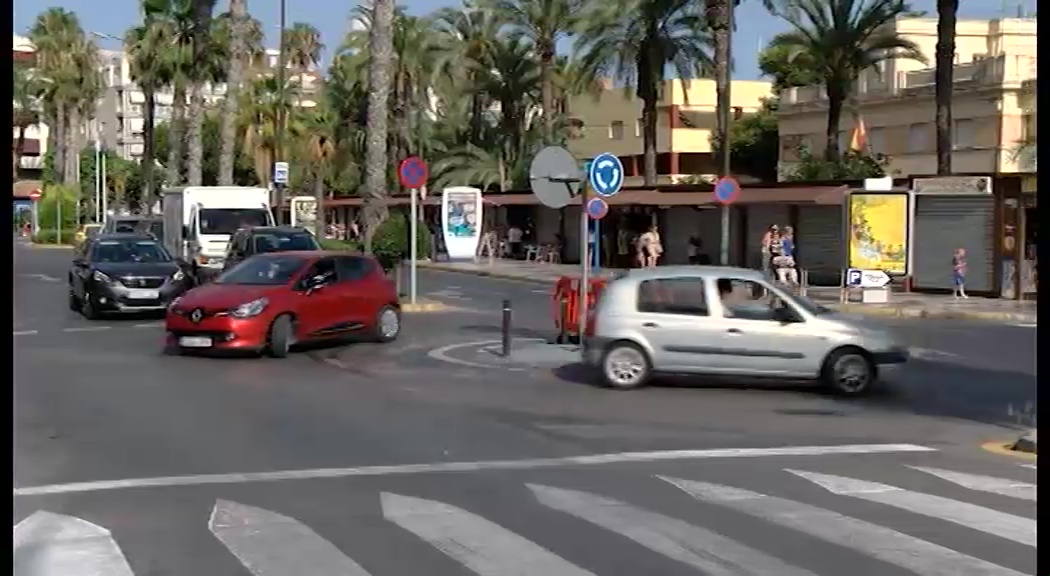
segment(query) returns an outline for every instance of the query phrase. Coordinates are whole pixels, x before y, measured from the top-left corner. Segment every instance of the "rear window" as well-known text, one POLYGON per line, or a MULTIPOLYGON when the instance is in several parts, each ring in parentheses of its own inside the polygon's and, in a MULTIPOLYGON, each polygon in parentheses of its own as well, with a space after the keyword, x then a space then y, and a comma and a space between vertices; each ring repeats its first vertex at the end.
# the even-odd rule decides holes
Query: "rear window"
POLYGON ((705 294, 703 278, 690 277, 692 278, 678 278, 647 280, 640 283, 638 289, 637 308, 638 312, 685 315, 694 316, 708 316, 709 312, 705 294))
POLYGON ((312 251, 322 249, 313 235, 308 232, 302 232, 280 232, 255 234, 252 240, 252 249, 255 254, 274 252, 295 251, 312 251))

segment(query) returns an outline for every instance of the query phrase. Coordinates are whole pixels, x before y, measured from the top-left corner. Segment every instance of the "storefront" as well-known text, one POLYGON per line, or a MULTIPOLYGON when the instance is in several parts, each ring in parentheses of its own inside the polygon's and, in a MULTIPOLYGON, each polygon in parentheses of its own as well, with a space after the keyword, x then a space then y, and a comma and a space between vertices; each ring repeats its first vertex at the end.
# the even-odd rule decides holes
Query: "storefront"
POLYGON ((995 213, 995 198, 992 178, 988 176, 970 177, 916 178, 911 185, 915 195, 912 247, 912 288, 916 290, 951 290, 953 286, 952 255, 961 248, 966 250, 967 264, 966 285, 967 291, 976 294, 994 294, 996 284, 995 213))
POLYGON ((1001 199, 1001 239, 1000 244, 1001 254, 1000 294, 1003 298, 1020 299, 1033 299, 1037 296, 1038 286, 1037 233, 1038 229, 1037 206, 1037 179, 1033 175, 1022 178, 1016 190, 1008 190, 1001 199))

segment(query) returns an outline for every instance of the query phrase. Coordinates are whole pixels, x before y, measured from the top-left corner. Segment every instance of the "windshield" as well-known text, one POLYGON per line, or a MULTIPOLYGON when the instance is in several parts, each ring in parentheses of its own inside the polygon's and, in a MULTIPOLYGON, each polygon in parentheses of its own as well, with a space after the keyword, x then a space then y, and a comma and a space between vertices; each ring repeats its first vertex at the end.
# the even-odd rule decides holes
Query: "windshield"
POLYGON ((163 221, 151 221, 148 226, 146 231, 156 237, 160 239, 163 235, 163 221))
POLYGON ((306 251, 321 250, 320 246, 312 234, 305 232, 269 232, 255 235, 252 240, 253 244, 253 252, 257 254, 271 252, 294 251, 306 251))
POLYGON ((288 283, 302 266, 304 262, 303 258, 292 256, 256 256, 246 260, 219 276, 214 282, 218 284, 249 285, 279 285, 288 283))
POLYGON ((137 232, 140 224, 144 220, 132 219, 124 219, 115 221, 112 227, 112 232, 121 233, 132 233, 137 232))
POLYGON ((216 234, 229 235, 242 228, 270 225, 268 209, 213 209, 205 208, 200 211, 199 216, 200 225, 199 230, 201 235, 216 234))
POLYGON ((152 240, 139 240, 106 240, 98 242, 94 247, 92 253, 92 262, 101 263, 147 263, 168 262, 172 259, 166 250, 159 244, 152 240))

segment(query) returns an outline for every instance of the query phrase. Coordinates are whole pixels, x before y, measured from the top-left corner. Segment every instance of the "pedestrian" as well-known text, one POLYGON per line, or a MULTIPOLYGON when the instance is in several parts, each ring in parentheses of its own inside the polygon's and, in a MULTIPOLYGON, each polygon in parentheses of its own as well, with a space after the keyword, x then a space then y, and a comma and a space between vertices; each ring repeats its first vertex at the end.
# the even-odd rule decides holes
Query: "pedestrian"
POLYGON ((507 231, 507 237, 508 247, 511 258, 515 259, 519 259, 523 253, 522 250, 522 245, 524 233, 522 229, 513 223, 507 231))
POLYGON ((774 247, 779 244, 779 233, 778 226, 774 224, 770 226, 764 234, 761 241, 761 270, 767 277, 772 276, 771 272, 773 253, 774 247))
POLYGON ((959 298, 968 299, 968 295, 965 292, 965 278, 967 266, 966 255, 966 250, 963 248, 957 248, 952 259, 953 275, 953 296, 957 301, 959 298))
POLYGON ((644 262, 644 267, 650 268, 655 267, 663 251, 658 228, 654 223, 639 239, 639 244, 644 262))
MULTIPOLYGON (((787 226, 783 228, 783 233, 779 235, 779 254, 773 256, 771 261, 776 271, 777 280, 782 284, 789 285, 795 285, 799 284, 797 268, 797 264, 795 258, 795 246, 792 227, 787 226)), ((773 243, 773 248, 776 249, 776 243, 773 243)))

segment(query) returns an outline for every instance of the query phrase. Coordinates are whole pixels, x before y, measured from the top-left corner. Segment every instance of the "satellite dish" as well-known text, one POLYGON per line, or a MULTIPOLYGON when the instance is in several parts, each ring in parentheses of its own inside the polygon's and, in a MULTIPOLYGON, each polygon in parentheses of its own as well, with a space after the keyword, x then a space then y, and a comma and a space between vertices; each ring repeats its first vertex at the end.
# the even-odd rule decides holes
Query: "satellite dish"
POLYGON ((573 197, 578 194, 582 178, 582 171, 578 162, 569 151, 564 148, 555 146, 550 146, 541 150, 533 159, 530 169, 530 188, 541 204, 551 208, 559 209, 568 205, 573 197))

